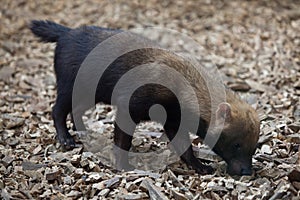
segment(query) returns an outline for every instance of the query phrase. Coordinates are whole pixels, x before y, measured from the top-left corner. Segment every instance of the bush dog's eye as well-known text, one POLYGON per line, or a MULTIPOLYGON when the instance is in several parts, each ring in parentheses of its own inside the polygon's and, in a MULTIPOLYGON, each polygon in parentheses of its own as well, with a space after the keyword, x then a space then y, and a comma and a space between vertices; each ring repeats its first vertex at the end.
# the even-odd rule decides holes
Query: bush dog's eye
POLYGON ((238 150, 242 147, 241 146, 239 143, 235 143, 237 144, 234 144, 234 148, 237 150, 238 150))

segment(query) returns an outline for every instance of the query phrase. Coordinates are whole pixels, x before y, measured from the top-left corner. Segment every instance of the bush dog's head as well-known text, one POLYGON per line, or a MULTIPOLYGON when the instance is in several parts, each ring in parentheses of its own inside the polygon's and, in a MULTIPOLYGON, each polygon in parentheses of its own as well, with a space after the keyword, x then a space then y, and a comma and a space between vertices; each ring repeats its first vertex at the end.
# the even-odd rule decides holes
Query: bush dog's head
POLYGON ((228 165, 227 168, 227 172, 231 175, 252 175, 252 157, 255 152, 256 146, 258 140, 260 129, 260 125, 258 117, 256 112, 251 106, 244 102, 240 101, 240 102, 232 104, 226 103, 220 103, 216 112, 216 126, 221 126, 222 121, 223 129, 221 135, 217 143, 213 148, 214 151, 225 160, 228 165))

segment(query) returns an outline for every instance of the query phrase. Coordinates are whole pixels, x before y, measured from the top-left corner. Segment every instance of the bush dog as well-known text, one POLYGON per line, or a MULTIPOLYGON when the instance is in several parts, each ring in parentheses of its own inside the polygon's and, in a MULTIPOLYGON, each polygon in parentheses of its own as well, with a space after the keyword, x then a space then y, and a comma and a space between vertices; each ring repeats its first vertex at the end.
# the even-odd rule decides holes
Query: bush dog
MULTIPOLYGON (((249 105, 243 101, 229 89, 225 89, 226 97, 226 101, 219 104, 215 113, 211 113, 210 104, 211 100, 209 96, 206 84, 203 79, 192 70, 188 69, 188 64, 183 61, 172 54, 165 51, 149 49, 141 49, 126 53, 115 60, 106 70, 99 82, 95 96, 95 103, 102 102, 107 104, 111 104, 111 94, 115 85, 125 73, 136 66, 150 62, 154 63, 158 61, 164 63, 178 71, 193 85, 200 107, 199 125, 196 134, 202 138, 206 136, 208 125, 212 117, 214 118, 217 126, 217 122, 222 118, 225 122, 220 136, 217 142, 211 149, 226 161, 228 173, 232 175, 252 175, 252 157, 255 151, 260 131, 260 125, 258 117, 254 109, 249 105)), ((57 42, 55 53, 54 64, 57 82, 57 98, 53 110, 52 115, 57 133, 57 137, 60 143, 68 147, 75 147, 75 142, 68 130, 66 123, 67 114, 76 115, 81 115, 90 108, 80 105, 82 109, 76 113, 72 110, 72 94, 75 78, 82 63, 89 53, 100 43, 110 37, 123 31, 91 26, 84 26, 74 29, 63 26, 50 21, 39 21, 33 20, 30 25, 31 31, 44 42, 57 42)), ((152 105, 159 104, 163 106, 167 114, 167 118, 163 126, 166 134, 171 141, 174 138, 179 126, 181 114, 180 109, 189 108, 190 115, 193 115, 193 103, 189 101, 187 92, 182 94, 187 96, 185 104, 180 106, 175 94, 164 86, 157 84, 147 84, 134 92, 129 105, 131 118, 136 123, 150 119, 148 112, 152 105)), ((181 159, 200 174, 212 173, 212 168, 200 162, 194 155, 190 144, 186 151, 181 155, 181 159)), ((132 139, 132 134, 126 134, 115 122, 114 139, 115 145, 124 150, 129 151, 132 139)), ((119 168, 124 169, 131 169, 128 159, 128 154, 124 153, 119 153, 116 157, 116 163, 119 168)), ((117 119, 126 120, 122 118, 122 106, 117 105, 117 119)), ((188 127, 186 133, 181 139, 183 143, 189 140, 188 127)), ((149 76, 155 76, 156 73, 149 73, 149 76)), ((134 132, 134 126, 130 131, 134 132)))

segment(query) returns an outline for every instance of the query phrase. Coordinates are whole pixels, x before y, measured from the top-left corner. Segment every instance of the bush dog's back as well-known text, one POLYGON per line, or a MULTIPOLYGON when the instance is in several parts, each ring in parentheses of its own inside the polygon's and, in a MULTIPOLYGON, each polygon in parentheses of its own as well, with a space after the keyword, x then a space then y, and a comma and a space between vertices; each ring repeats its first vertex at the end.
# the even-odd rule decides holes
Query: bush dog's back
MULTIPOLYGON (((180 104, 175 94, 167 88, 158 84, 147 84, 137 89, 130 99, 129 105, 131 118, 136 123, 150 119, 148 110, 154 105, 158 104, 162 105, 166 111, 167 117, 164 123, 164 130, 170 140, 174 138, 179 126, 183 110, 192 116, 198 117, 199 125, 196 134, 202 138, 206 137, 208 126, 211 122, 218 128, 220 122, 224 122, 222 132, 219 139, 212 149, 226 161, 229 173, 239 175, 252 175, 252 155, 254 154, 259 134, 259 122, 258 117, 254 109, 229 90, 225 89, 226 100, 218 104, 213 113, 211 108, 212 102, 205 79, 194 69, 190 67, 190 63, 170 52, 159 49, 148 48, 129 52, 117 58, 105 71, 99 82, 95 96, 95 102, 103 102, 111 105, 111 97, 115 84, 128 72, 134 68, 147 63, 166 65, 180 73, 192 86, 197 98, 196 102, 190 99, 190 95, 181 84, 177 83, 180 96, 184 101, 180 104), (196 106, 199 107, 201 115, 195 111, 196 106)), ((86 26, 74 29, 63 26, 50 21, 32 21, 29 29, 44 42, 57 42, 54 65, 57 81, 57 98, 52 114, 59 142, 67 147, 72 147, 76 144, 68 131, 66 124, 67 115, 70 114, 74 117, 81 116, 88 107, 84 102, 72 106, 72 93, 75 79, 81 64, 87 56, 98 44, 121 31, 92 26, 86 26)), ((128 161, 128 152, 131 146, 132 137, 135 127, 129 127, 129 135, 115 123, 114 142, 120 149, 116 149, 116 164, 119 169, 132 169, 128 161)), ((189 139, 189 124, 183 128, 187 133, 180 135, 182 144, 189 144, 187 149, 181 155, 182 160, 192 167, 200 174, 212 173, 212 169, 202 163, 194 156, 189 139)), ((150 66, 151 73, 144 72, 145 77, 153 79, 166 79, 170 82, 174 81, 172 77, 159 69, 152 71, 150 66)), ((127 119, 123 118, 123 106, 121 100, 116 102, 117 110, 117 119, 125 123, 127 119)), ((224 86, 216 81, 208 84, 214 84, 217 89, 224 86)), ((180 152, 181 145, 177 144, 174 148, 180 152)), ((122 99, 123 93, 119 92, 117 98, 122 99)))

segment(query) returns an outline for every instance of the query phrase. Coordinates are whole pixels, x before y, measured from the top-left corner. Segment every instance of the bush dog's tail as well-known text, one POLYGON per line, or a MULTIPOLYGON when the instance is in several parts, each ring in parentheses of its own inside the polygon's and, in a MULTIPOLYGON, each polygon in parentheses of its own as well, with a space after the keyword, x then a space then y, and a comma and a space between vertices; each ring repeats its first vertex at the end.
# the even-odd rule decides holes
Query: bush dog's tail
POLYGON ((51 21, 45 20, 47 21, 41 20, 32 20, 29 26, 29 27, 34 34, 40 38, 41 38, 41 41, 46 42, 57 42, 58 38, 63 34, 64 34, 72 29, 58 24, 51 21))

